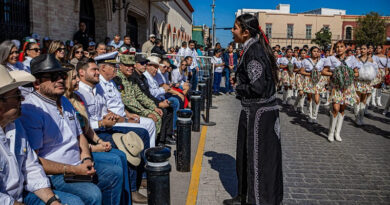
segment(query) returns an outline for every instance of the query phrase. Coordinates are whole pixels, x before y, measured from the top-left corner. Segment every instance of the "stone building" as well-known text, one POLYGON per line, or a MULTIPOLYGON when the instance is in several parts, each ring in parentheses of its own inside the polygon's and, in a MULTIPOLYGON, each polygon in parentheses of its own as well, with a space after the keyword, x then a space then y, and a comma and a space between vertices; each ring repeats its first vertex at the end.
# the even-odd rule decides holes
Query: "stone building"
POLYGON ((130 35, 133 42, 139 45, 146 41, 149 34, 153 33, 162 39, 165 47, 177 45, 183 40, 188 40, 191 38, 192 18, 192 14, 194 10, 188 0, 172 0, 168 1, 158 0, 49 0, 20 0, 16 1, 0 1, 0 16, 4 16, 8 18, 0 18, 0 27, 2 31, 0 35, 0 40, 11 39, 20 39, 32 33, 39 34, 41 37, 48 36, 53 39, 65 40, 72 39, 73 35, 78 29, 79 22, 82 21, 86 23, 88 32, 94 39, 97 42, 103 41, 106 37, 112 38, 115 34, 126 35, 130 35))

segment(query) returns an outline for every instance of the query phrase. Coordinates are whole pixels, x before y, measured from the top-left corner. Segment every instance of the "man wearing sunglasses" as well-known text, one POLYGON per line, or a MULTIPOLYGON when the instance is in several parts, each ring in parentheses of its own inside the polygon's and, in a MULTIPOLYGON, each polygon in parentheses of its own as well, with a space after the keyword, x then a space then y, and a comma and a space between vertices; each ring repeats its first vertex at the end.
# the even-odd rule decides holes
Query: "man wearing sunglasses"
POLYGON ((35 91, 27 96, 25 101, 22 104, 22 115, 20 118, 24 128, 29 135, 28 139, 31 146, 38 155, 40 161, 45 171, 50 177, 53 187, 57 190, 73 194, 79 197, 86 204, 119 204, 120 200, 123 180, 123 175, 118 175, 116 169, 114 173, 112 164, 100 163, 94 163, 88 145, 87 139, 83 134, 77 117, 76 112, 69 100, 63 96, 65 92, 65 80, 69 69, 63 68, 53 55, 44 54, 35 58, 31 61, 31 73, 37 78, 33 84, 35 91), (96 183, 89 182, 67 183, 64 181, 65 175, 76 175, 91 179, 97 174, 98 180, 96 183))

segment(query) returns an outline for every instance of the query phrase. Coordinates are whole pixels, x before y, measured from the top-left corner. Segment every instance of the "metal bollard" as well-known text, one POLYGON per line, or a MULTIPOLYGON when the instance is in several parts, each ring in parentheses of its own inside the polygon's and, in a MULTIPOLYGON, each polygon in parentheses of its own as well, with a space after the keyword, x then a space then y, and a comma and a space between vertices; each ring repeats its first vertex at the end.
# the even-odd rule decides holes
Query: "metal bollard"
POLYGON ((165 147, 154 147, 146 150, 145 152, 147 163, 145 167, 147 174, 147 185, 148 205, 170 205, 170 178, 169 174, 171 170, 171 166, 168 161, 171 155, 171 150, 165 147))
POLYGON ((201 99, 201 105, 200 107, 201 111, 204 111, 205 107, 205 102, 206 98, 207 94, 206 96, 208 90, 207 89, 206 84, 204 80, 200 81, 199 81, 198 85, 198 89, 201 93, 202 98, 201 99))
POLYGON ((191 102, 191 109, 193 113, 192 118, 193 123, 192 126, 192 131, 197 132, 201 131, 200 130, 200 117, 202 98, 202 93, 199 91, 194 91, 193 93, 192 91, 191 102))
POLYGON ((176 161, 176 167, 177 171, 184 172, 188 172, 190 171, 191 159, 191 130, 192 122, 191 118, 192 114, 192 111, 188 109, 181 109, 177 111, 178 120, 177 118, 177 144, 176 148, 177 152, 176 161))

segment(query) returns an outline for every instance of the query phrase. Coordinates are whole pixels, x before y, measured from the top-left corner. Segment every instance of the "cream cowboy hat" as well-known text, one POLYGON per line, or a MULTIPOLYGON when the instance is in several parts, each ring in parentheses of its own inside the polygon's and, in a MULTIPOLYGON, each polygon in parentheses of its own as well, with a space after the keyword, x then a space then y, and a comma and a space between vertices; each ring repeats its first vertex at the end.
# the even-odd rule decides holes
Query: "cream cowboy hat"
POLYGON ((35 77, 29 73, 24 71, 8 71, 8 70, 5 66, 1 65, 0 66, 0 94, 3 94, 14 89, 19 87, 36 81, 35 77))
POLYGON ((123 151, 126 154, 127 160, 131 165, 137 166, 139 165, 141 161, 141 157, 140 153, 142 152, 144 148, 144 144, 141 138, 135 133, 131 131, 126 134, 118 133, 114 133, 112 137, 119 150, 123 151))
POLYGON ((149 60, 148 64, 151 64, 159 66, 160 64, 160 58, 156 56, 151 56, 146 59, 149 60))

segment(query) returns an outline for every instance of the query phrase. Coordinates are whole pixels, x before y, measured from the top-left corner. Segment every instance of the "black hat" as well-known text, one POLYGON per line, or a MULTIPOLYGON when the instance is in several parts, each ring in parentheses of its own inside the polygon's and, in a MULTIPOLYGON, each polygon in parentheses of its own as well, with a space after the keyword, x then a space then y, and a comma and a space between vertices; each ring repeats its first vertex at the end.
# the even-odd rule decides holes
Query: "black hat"
POLYGON ((144 63, 150 61, 143 56, 145 55, 136 55, 135 58, 135 62, 138 63, 144 63))
POLYGON ((43 54, 31 60, 30 69, 31 67, 31 74, 43 73, 52 72, 65 71, 69 71, 70 69, 62 67, 60 63, 55 57, 53 54, 43 54))

